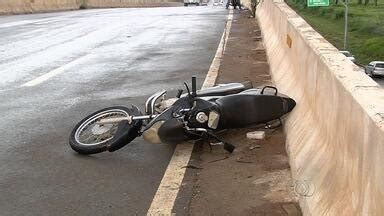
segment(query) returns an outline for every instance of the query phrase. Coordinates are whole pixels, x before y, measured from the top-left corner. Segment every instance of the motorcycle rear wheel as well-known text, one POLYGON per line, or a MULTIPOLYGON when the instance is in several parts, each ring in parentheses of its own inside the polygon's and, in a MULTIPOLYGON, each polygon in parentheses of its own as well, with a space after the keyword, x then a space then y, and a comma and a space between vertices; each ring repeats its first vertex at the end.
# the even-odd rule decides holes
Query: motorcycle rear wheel
MULTIPOLYGON (((130 109, 126 107, 120 106, 115 106, 102 109, 93 113, 82 120, 74 127, 70 135, 69 140, 69 144, 72 149, 80 154, 95 154, 103 152, 108 150, 108 147, 112 145, 119 140, 114 139, 118 130, 119 123, 104 124, 102 125, 95 123, 102 119, 114 117, 126 117, 130 116, 135 113, 130 109)), ((129 130, 134 130, 138 133, 140 127, 132 127, 128 130, 121 132, 124 134, 119 134, 120 137, 125 137, 133 132, 129 130)), ((132 139, 126 141, 129 142, 136 137, 132 137, 132 139)), ((131 123, 135 125, 135 121, 131 123)))

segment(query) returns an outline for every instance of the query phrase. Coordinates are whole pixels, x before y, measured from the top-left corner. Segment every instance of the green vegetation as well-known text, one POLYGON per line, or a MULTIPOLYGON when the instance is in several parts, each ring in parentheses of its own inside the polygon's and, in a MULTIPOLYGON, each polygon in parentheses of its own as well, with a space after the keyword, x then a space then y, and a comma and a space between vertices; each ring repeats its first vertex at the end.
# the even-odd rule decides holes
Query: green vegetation
MULTIPOLYGON (((349 17, 348 49, 353 54, 359 63, 366 64, 374 60, 380 60, 384 61, 384 2, 381 0, 383 2, 377 2, 377 6, 375 6, 375 1, 366 5, 353 2, 349 4, 349 17)), ((339 4, 332 4, 328 7, 316 7, 312 8, 306 7, 304 0, 286 0, 288 4, 312 26, 330 42, 340 50, 343 50, 344 28, 344 6, 339 1, 339 4)))

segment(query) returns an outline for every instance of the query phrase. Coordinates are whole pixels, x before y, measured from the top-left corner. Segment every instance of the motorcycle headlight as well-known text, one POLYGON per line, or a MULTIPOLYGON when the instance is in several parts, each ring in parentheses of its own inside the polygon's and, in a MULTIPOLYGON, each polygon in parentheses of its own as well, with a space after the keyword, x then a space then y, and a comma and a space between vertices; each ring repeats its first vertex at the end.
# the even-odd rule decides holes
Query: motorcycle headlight
POLYGON ((209 113, 208 122, 208 127, 209 127, 213 129, 217 129, 219 122, 220 117, 219 113, 215 112, 217 111, 212 111, 209 113))

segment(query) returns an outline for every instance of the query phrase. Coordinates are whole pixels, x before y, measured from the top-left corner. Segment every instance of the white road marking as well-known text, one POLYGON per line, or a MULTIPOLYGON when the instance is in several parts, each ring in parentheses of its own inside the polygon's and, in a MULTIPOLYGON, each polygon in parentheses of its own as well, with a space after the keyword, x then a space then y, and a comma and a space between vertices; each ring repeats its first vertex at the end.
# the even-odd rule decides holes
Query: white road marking
POLYGON ((38 20, 23 20, 25 21, 20 21, 12 22, 8 23, 0 24, 0 28, 14 27, 15 26, 24 25, 34 23, 40 21, 38 20))
MULTIPOLYGON (((175 150, 168 166, 156 193, 153 199, 150 207, 147 213, 148 216, 163 215, 172 215, 172 211, 176 198, 181 186, 186 170, 186 166, 188 165, 193 149, 194 145, 189 143, 184 143, 176 146, 175 150)), ((212 62, 206 78, 203 84, 202 88, 206 88, 214 85, 217 77, 219 68, 230 30, 233 17, 233 10, 230 10, 226 27, 225 28, 219 45, 215 56, 212 62)))
POLYGON ((202 86, 202 89, 213 86, 215 84, 218 74, 220 65, 225 49, 228 39, 232 23, 233 17, 233 10, 230 10, 228 17, 227 23, 223 34, 219 45, 216 53, 206 77, 202 86))
POLYGON ((0 28, 5 28, 18 26, 32 24, 38 23, 42 24, 46 24, 51 22, 55 22, 59 20, 60 19, 67 17, 70 17, 70 13, 69 15, 62 15, 58 16, 41 18, 37 19, 16 21, 12 21, 8 22, 0 23, 0 28))
POLYGON ((30 87, 35 86, 44 82, 51 78, 60 74, 73 67, 89 60, 93 56, 90 54, 83 56, 65 65, 51 71, 28 82, 20 86, 23 87, 30 87))
POLYGON ((187 166, 190 159, 191 155, 194 145, 190 143, 184 143, 176 146, 175 150, 168 166, 156 193, 153 200, 151 205, 147 213, 148 216, 163 215, 170 215, 174 205, 174 203, 180 188, 186 170, 185 166, 187 166))

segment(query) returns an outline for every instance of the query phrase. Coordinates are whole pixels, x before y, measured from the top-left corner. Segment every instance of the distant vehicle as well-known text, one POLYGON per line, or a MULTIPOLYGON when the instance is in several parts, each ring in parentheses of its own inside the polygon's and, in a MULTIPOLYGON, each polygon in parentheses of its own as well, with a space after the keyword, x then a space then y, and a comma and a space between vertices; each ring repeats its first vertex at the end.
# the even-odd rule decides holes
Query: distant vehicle
POLYGON ((365 68, 365 73, 369 75, 370 76, 384 76, 384 61, 371 61, 365 68))
POLYGON ((207 5, 207 1, 201 0, 184 0, 184 6, 187 6, 193 4, 197 6, 202 5, 207 5))
POLYGON ((213 0, 213 4, 214 6, 223 5, 224 4, 224 0, 213 0))
POLYGON ((340 51, 340 53, 344 54, 347 58, 348 59, 353 62, 355 62, 356 61, 353 55, 348 51, 340 51))

